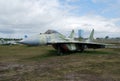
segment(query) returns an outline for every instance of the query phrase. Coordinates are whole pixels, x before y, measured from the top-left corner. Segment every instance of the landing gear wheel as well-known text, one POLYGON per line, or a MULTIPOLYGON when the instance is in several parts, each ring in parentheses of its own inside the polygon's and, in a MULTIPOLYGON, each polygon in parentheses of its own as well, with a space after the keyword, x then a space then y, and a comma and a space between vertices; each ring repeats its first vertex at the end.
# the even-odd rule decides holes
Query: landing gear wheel
POLYGON ((83 52, 84 50, 84 48, 82 48, 81 47, 80 52, 83 52))
POLYGON ((86 47, 82 45, 80 51, 83 52, 85 48, 86 47))
POLYGON ((63 55, 63 53, 60 47, 61 46, 58 46, 57 53, 59 55, 63 55))

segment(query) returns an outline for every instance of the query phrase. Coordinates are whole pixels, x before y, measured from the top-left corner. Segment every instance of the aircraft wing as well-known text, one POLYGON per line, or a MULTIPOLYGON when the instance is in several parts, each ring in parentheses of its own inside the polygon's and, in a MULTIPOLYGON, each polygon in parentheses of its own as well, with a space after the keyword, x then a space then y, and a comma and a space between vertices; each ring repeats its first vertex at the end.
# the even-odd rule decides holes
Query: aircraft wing
POLYGON ((55 41, 53 42, 49 42, 49 44, 75 44, 79 46, 84 46, 86 48, 105 48, 105 47, 107 44, 102 43, 90 42, 76 41, 55 41))
POLYGON ((89 42, 77 41, 51 41, 47 43, 52 44, 58 44, 56 43, 63 44, 91 44, 102 45, 106 45, 108 44, 94 42, 89 42))

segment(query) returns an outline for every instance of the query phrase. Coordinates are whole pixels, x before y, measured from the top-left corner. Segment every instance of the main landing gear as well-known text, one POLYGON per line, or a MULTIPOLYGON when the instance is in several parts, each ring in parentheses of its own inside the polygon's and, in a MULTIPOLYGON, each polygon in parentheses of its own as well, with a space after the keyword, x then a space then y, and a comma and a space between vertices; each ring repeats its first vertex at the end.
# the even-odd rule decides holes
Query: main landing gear
POLYGON ((63 55, 63 52, 60 46, 58 46, 57 49, 57 55, 63 55))

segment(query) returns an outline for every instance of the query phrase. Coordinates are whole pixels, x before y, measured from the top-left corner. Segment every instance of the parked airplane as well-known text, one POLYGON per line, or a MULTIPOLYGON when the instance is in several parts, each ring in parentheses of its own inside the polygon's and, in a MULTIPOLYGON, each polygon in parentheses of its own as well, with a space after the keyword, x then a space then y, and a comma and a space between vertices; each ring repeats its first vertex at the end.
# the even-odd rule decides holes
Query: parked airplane
POLYGON ((63 35, 58 32, 53 30, 49 30, 42 34, 37 35, 30 37, 24 39, 19 42, 19 43, 31 46, 46 45, 51 45, 57 50, 58 54, 62 54, 63 52, 74 51, 84 51, 85 48, 91 48, 96 49, 101 48, 105 48, 105 44, 93 42, 94 29, 93 29, 88 39, 84 41, 79 41, 74 39, 74 31, 72 31, 69 37, 67 37, 63 35))
POLYGON ((0 45, 13 45, 17 44, 17 41, 13 40, 6 40, 2 38, 0 40, 0 45))
POLYGON ((6 44, 6 41, 4 39, 0 39, 0 45, 6 44))

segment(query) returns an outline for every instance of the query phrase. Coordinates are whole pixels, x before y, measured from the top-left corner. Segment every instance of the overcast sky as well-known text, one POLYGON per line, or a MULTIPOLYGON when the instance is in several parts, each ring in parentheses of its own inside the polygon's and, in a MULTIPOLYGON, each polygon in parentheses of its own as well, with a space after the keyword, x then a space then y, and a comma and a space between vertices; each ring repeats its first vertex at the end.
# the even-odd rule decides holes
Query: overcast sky
POLYGON ((113 37, 120 37, 120 0, 0 0, 0 37, 15 37, 20 38, 25 36, 23 35, 32 35, 45 32, 45 31, 49 29, 53 29, 58 31, 64 34, 69 34, 73 28, 76 32, 77 35, 77 30, 80 29, 84 30, 84 36, 88 36, 89 33, 94 27, 95 31, 95 37, 104 37, 108 35, 108 36, 113 37))

